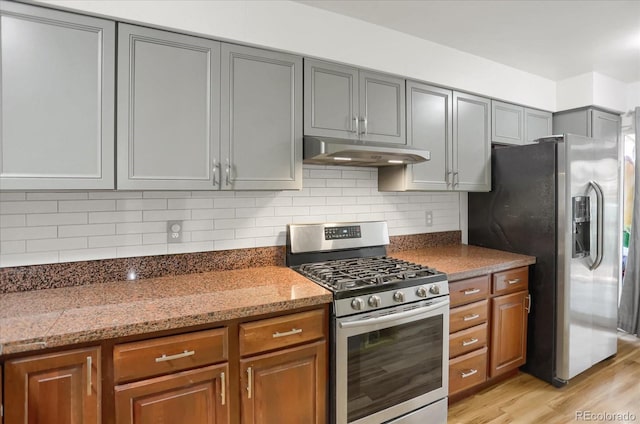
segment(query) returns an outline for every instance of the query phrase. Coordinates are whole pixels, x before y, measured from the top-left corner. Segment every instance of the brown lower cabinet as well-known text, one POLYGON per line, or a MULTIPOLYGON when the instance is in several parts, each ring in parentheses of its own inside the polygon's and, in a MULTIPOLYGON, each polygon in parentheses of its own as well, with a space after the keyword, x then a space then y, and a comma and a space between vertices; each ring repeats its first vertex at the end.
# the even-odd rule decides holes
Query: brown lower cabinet
POLYGON ((227 381, 228 371, 228 364, 224 364, 211 366, 118 386, 115 389, 116 424, 147 424, 170 423, 209 424, 229 424, 228 387, 227 381))
POLYGON ((492 299, 491 336, 491 344, 490 377, 494 377, 525 364, 526 358, 527 330, 527 310, 526 303, 528 299, 528 294, 525 290, 511 294, 496 297, 492 299))
POLYGON ((313 424, 323 424, 326 418, 326 341, 321 341, 297 347, 281 350, 241 360, 241 415, 243 424, 298 424, 302 423, 313 424))
POLYGON ((5 363, 4 419, 6 424, 97 424, 101 422, 100 402, 101 398, 101 350, 98 346, 62 352, 33 356, 27 358, 10 360, 5 363))

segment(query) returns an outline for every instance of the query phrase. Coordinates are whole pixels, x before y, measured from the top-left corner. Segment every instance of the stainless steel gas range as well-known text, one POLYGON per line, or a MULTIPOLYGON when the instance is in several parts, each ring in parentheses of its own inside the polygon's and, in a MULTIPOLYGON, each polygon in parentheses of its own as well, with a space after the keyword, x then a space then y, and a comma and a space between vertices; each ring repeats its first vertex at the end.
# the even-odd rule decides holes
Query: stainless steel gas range
POLYGON ((331 331, 330 422, 337 424, 372 424, 389 423, 400 424, 447 423, 449 303, 448 281, 445 274, 431 268, 386 256, 386 245, 390 244, 386 222, 374 222, 311 224, 292 224, 288 226, 286 256, 288 266, 331 291, 334 297, 330 327, 331 331))

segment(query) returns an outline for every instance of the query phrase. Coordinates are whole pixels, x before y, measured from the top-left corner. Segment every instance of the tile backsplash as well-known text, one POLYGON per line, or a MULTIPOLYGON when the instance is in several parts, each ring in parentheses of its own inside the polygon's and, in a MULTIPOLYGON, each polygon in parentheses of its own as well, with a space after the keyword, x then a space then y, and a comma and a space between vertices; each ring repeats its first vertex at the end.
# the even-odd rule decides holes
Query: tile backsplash
POLYGON ((377 169, 305 165, 303 189, 299 191, 131 191, 0 192, 0 267, 118 258, 284 245, 286 224, 337 221, 384 220, 388 221, 390 236, 460 230, 460 194, 443 192, 385 193, 377 191, 377 169), (182 243, 167 243, 167 224, 168 220, 183 220, 182 243), (427 226, 426 211, 432 211, 433 225, 427 226))

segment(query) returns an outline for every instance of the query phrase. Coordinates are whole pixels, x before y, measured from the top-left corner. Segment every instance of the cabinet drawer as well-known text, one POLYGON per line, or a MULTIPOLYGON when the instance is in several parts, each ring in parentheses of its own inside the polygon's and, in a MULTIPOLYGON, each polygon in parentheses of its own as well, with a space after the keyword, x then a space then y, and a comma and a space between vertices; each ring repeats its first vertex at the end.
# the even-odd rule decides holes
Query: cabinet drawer
POLYGON ((324 338, 325 334, 326 319, 324 310, 314 310, 312 311, 299 313, 242 324, 239 331, 240 354, 244 356, 283 347, 324 338))
POLYGON ((480 325, 456 332, 450 335, 449 342, 449 357, 453 358, 472 351, 487 346, 488 330, 487 331, 488 325, 485 323, 480 325))
POLYGON ((228 333, 227 328, 210 330, 116 345, 113 352, 114 362, 114 379, 116 383, 135 380, 157 375, 169 373, 219 362, 227 360, 228 354, 228 333))
POLYGON ((456 306, 470 303, 487 298, 489 294, 490 280, 488 275, 477 277, 454 282, 449 284, 451 306, 454 307, 456 306))
POLYGON ((454 359, 450 360, 449 365, 449 395, 453 394, 486 381, 487 369, 487 347, 467 354, 454 359))
POLYGON ((453 308, 450 313, 450 334, 460 330, 478 325, 487 321, 488 313, 488 300, 483 300, 471 304, 453 308))
POLYGON ((528 272, 529 270, 527 266, 496 273, 493 274, 493 294, 503 294, 515 292, 528 289, 528 272))

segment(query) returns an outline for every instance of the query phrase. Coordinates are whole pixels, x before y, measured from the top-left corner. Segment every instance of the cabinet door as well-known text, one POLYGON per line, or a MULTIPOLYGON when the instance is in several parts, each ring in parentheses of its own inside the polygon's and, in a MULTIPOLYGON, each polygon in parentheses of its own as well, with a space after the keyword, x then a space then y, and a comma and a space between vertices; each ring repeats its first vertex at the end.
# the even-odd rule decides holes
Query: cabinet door
POLYGON ((5 189, 114 189, 114 104, 115 24, 109 21, 10 2, 2 1, 0 10, 0 119, 2 123, 0 137, 0 188, 5 189))
POLYGON ((360 137, 364 141, 406 144, 405 121, 405 79, 360 70, 359 106, 360 110, 360 137))
POLYGON ((41 423, 64 424, 100 424, 101 377, 100 348, 96 347, 11 360, 5 363, 5 377, 6 387, 4 402, 5 424, 41 423))
POLYGON ((223 162, 223 189, 254 189, 259 190, 302 189, 302 57, 228 44, 222 44, 222 141, 221 158, 223 162))
POLYGON ((523 107, 493 100, 491 102, 492 111, 491 109, 492 124, 491 128, 492 142, 504 144, 519 145, 524 144, 525 137, 524 132, 524 124, 525 120, 523 107))
POLYGON ((453 163, 453 189, 461 191, 489 191, 491 187, 491 168, 490 113, 490 103, 489 99, 463 93, 453 92, 453 153, 452 157, 453 163))
POLYGON ((310 135, 343 138, 357 140, 359 136, 358 131, 358 70, 350 67, 309 59, 305 59, 304 64, 304 135, 310 135))
POLYGON ((327 379, 326 356, 326 341, 313 343, 241 360, 241 411, 243 424, 297 424, 301 423, 316 424, 326 423, 326 391, 327 379))
POLYGON ((591 136, 594 138, 619 141, 621 130, 621 116, 597 110, 591 110, 591 123, 592 127, 591 136))
POLYGON ((526 360, 527 322, 527 311, 525 304, 527 297, 527 291, 523 291, 515 293, 492 298, 491 340, 490 377, 494 377, 503 373, 514 369, 524 364, 526 360))
POLYGON ((409 189, 424 190, 447 190, 453 171, 447 167, 451 161, 452 113, 452 91, 430 86, 424 84, 408 81, 407 86, 407 144, 414 147, 430 151, 431 155, 430 161, 408 166, 408 180, 407 185, 409 189))
POLYGON ((116 424, 146 424, 169 423, 210 424, 229 423, 228 366, 227 363, 178 373, 143 381, 115 387, 116 424))
POLYGON ((220 47, 218 42, 200 38, 123 24, 119 24, 118 37, 118 189, 214 189, 214 165, 219 149, 219 123, 220 47))
POLYGON ((525 144, 530 144, 540 138, 552 135, 552 113, 533 109, 525 108, 525 144))

